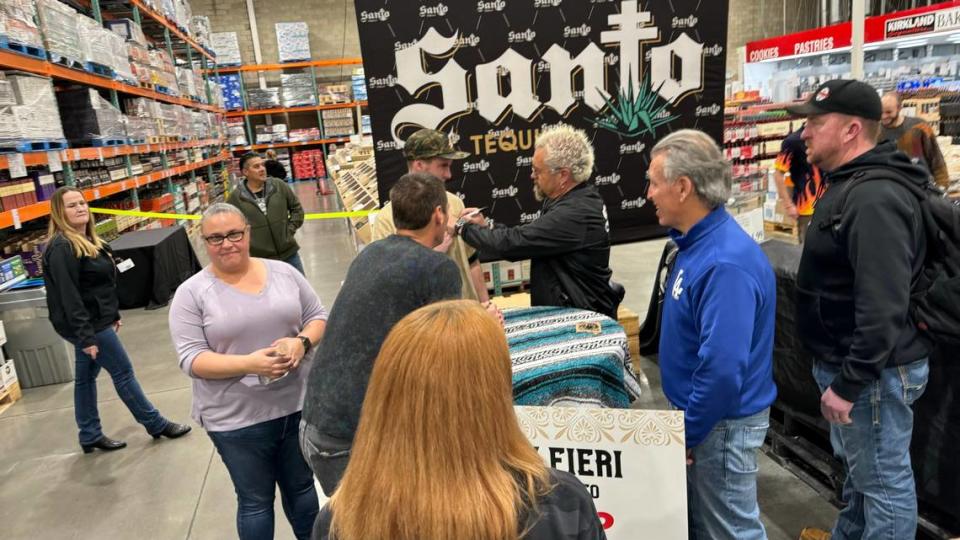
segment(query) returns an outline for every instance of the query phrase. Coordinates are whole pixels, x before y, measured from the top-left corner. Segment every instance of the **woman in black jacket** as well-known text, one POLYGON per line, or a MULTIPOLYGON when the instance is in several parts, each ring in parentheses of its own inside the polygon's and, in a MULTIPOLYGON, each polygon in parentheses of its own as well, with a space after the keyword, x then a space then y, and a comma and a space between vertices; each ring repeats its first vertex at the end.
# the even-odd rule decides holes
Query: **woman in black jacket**
POLYGON ((80 445, 86 454, 97 448, 106 452, 126 447, 125 442, 108 438, 103 434, 97 409, 96 378, 102 366, 109 373, 119 396, 135 418, 154 438, 183 436, 191 430, 189 426, 171 422, 164 418, 146 397, 134 375, 132 365, 116 333, 121 325, 116 288, 117 270, 108 244, 99 238, 95 231, 95 225, 81 191, 71 187, 62 187, 56 191, 50 202, 51 212, 48 243, 43 256, 44 275, 50 319, 57 333, 74 345, 76 353, 74 398, 80 445))

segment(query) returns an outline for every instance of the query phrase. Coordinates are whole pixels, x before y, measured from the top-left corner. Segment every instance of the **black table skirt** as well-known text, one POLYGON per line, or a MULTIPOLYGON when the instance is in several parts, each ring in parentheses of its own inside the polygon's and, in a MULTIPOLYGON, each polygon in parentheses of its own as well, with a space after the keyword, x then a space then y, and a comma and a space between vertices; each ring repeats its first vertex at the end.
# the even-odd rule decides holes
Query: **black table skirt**
POLYGON ((110 243, 117 260, 132 259, 135 266, 129 270, 118 275, 118 296, 121 309, 140 308, 155 309, 166 305, 180 284, 202 269, 185 230, 182 226, 177 226, 126 233, 110 243))
MULTIPOLYGON (((960 352, 941 346, 931 354, 929 382, 924 394, 914 404, 914 429, 911 447, 912 462, 921 511, 938 525, 954 533, 960 533, 960 464, 955 456, 960 444, 960 352)), ((774 352, 774 376, 778 389, 778 404, 788 409, 800 419, 820 432, 823 440, 829 440, 829 426, 821 416, 819 406, 820 393, 812 374, 813 358, 802 346, 796 331, 796 280, 801 248, 774 241, 763 244, 763 248, 771 262, 777 278, 777 310, 774 352)))

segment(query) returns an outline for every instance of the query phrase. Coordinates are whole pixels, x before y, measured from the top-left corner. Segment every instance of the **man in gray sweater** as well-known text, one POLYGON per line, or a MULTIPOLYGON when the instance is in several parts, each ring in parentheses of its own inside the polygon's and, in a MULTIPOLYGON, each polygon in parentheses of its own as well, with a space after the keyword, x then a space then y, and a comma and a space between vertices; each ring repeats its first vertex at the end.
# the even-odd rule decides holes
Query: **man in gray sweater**
POLYGON ((443 241, 447 222, 447 196, 441 181, 429 173, 412 173, 402 176, 389 194, 397 233, 367 245, 354 260, 330 313, 323 339, 309 376, 300 429, 301 449, 326 494, 331 496, 345 470, 371 371, 382 344, 392 327, 406 315, 427 304, 460 297, 462 284, 458 268, 449 257, 432 249, 443 241))

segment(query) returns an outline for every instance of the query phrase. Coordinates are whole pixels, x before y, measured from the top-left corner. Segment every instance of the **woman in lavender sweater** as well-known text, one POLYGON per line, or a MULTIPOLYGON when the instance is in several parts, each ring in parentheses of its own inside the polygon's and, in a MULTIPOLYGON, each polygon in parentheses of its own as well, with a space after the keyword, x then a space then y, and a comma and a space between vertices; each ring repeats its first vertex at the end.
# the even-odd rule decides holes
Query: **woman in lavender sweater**
POLYGON ((319 506, 312 475, 298 448, 298 429, 311 357, 305 356, 323 336, 327 314, 315 292, 297 270, 283 262, 249 257, 249 226, 239 208, 219 202, 203 213, 201 232, 211 264, 179 287, 169 312, 169 325, 182 370, 193 379, 193 418, 206 429, 231 476, 238 499, 237 527, 240 540, 274 538, 274 492, 279 485, 283 508, 297 538, 308 538, 319 506))

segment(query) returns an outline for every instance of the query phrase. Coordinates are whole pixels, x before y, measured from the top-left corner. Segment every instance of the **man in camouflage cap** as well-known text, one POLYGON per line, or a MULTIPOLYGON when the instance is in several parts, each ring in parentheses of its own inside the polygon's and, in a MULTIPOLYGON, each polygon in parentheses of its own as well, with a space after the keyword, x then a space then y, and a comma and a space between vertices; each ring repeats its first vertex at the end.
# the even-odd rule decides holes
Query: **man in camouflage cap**
POLYGON ((467 158, 471 155, 466 152, 456 150, 451 144, 447 135, 441 131, 429 129, 421 129, 410 136, 405 143, 403 151, 409 166, 415 161, 431 162, 436 158, 441 158, 440 163, 446 160, 447 170, 447 178, 434 174, 445 181, 450 179, 449 169, 450 161, 467 158))
MULTIPOLYGON (((441 131, 430 129, 419 129, 406 140, 403 150, 407 163, 408 172, 424 172, 432 174, 445 183, 450 181, 452 177, 451 165, 453 161, 469 157, 469 153, 456 150, 451 144, 447 135, 441 131)), ((489 295, 486 288, 477 252, 459 238, 448 234, 443 243, 434 249, 447 253, 459 267, 463 286, 463 298, 477 300, 489 308, 489 295)), ((395 233, 396 229, 393 220, 391 204, 388 202, 376 216, 372 229, 372 241, 380 240, 395 233)), ((451 218, 451 227, 464 209, 464 203, 455 195, 447 191, 448 214, 451 218)))

